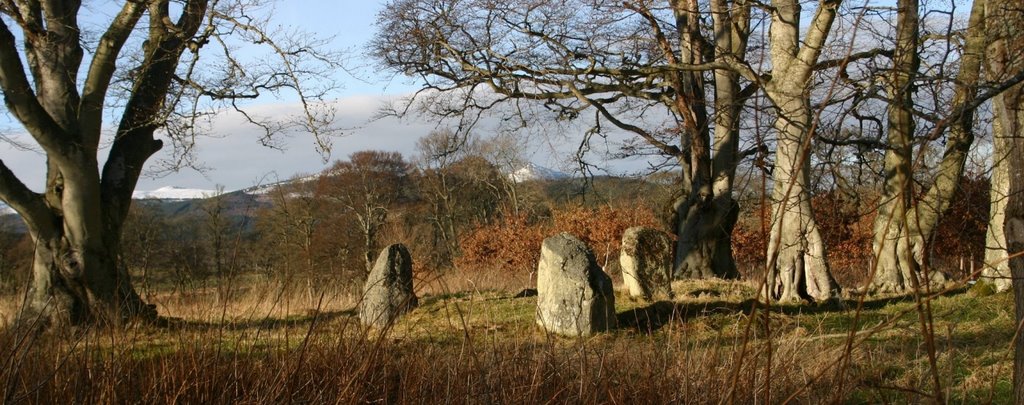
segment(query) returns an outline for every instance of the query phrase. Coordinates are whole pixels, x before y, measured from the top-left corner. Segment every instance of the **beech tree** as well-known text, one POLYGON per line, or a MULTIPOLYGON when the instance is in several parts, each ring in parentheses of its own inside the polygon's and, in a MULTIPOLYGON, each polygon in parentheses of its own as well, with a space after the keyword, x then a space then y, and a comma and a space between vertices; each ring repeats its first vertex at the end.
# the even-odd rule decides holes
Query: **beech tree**
POLYGON ((387 68, 422 79, 425 89, 416 95, 431 113, 442 116, 476 117, 485 112, 524 122, 537 119, 528 113, 534 105, 554 119, 576 119, 582 114, 593 114, 594 128, 582 135, 584 145, 590 137, 608 132, 607 125, 631 134, 681 168, 680 197, 674 204, 677 239, 675 274, 692 277, 735 277, 739 275, 731 253, 730 238, 738 207, 731 194, 736 168, 743 154, 739 150, 739 111, 757 86, 742 83, 739 73, 730 68, 744 59, 747 49, 751 3, 744 0, 714 0, 707 3, 691 0, 606 2, 546 0, 507 3, 471 0, 391 0, 379 16, 378 30, 370 52, 387 68))
MULTIPOLYGON (((1024 320, 1024 153, 1024 97, 1024 84, 1017 84, 993 98, 994 122, 996 135, 1002 137, 1002 143, 1005 153, 995 153, 1003 158, 994 163, 998 166, 1004 166, 1006 195, 1005 208, 1001 226, 1006 242, 1006 251, 1015 299, 1015 319, 1019 334, 1021 325, 1024 320)), ((988 0, 986 22, 989 38, 985 61, 988 75, 996 79, 1018 78, 1024 74, 1024 7, 1014 0, 988 0)), ((1024 403, 1024 339, 1016 338, 1015 343, 1013 394, 1016 403, 1024 403)))
POLYGON ((986 42, 984 25, 986 0, 974 0, 967 28, 963 33, 959 70, 954 82, 951 103, 947 110, 939 106, 933 106, 944 113, 941 118, 928 123, 927 133, 922 136, 915 133, 920 118, 920 94, 915 90, 924 78, 920 72, 922 43, 920 6, 918 0, 900 0, 897 4, 897 20, 894 59, 887 86, 888 97, 887 148, 885 152, 882 198, 874 225, 873 248, 877 269, 870 288, 877 292, 904 293, 928 284, 937 285, 945 281, 945 274, 928 268, 926 246, 943 214, 952 202, 963 174, 969 150, 974 139, 974 116, 979 103, 978 94, 981 60, 986 42), (923 166, 915 154, 922 152, 914 144, 945 136, 945 149, 935 171, 934 180, 923 196, 918 196, 914 178, 914 168, 923 166))
POLYGON ((773 0, 770 9, 769 50, 773 68, 770 76, 762 79, 765 93, 775 107, 777 116, 774 126, 777 136, 771 200, 772 206, 771 226, 767 254, 768 296, 781 301, 790 301, 808 298, 819 301, 831 298, 838 293, 839 287, 829 271, 824 242, 812 212, 809 186, 811 138, 817 123, 810 104, 809 87, 812 75, 817 67, 838 11, 841 0, 820 0, 805 33, 801 35, 801 6, 799 0, 773 0))
POLYGON ((275 35, 263 30, 267 20, 252 13, 267 13, 258 2, 239 0, 133 0, 83 6, 81 1, 1 0, 0 5, 0 86, 7 111, 46 155, 47 176, 44 192, 35 192, 0 161, 0 198, 18 212, 27 225, 34 244, 33 280, 22 319, 52 325, 103 321, 116 322, 134 316, 153 317, 156 311, 137 295, 122 259, 121 235, 135 186, 147 160, 169 139, 180 162, 187 162, 192 142, 203 128, 199 119, 226 108, 237 110, 263 131, 267 142, 278 131, 298 127, 321 135, 332 114, 315 101, 329 86, 315 79, 334 63, 332 55, 316 53, 317 43, 302 35, 275 35), (270 121, 244 112, 242 101, 279 91, 291 91, 304 101, 301 116, 294 120, 270 121), (251 65, 230 52, 246 41, 264 46, 277 58, 261 58, 251 65), (116 115, 116 128, 107 130, 103 119, 116 115), (102 33, 87 32, 91 26, 101 26, 102 33))
MULTIPOLYGON (((982 275, 984 281, 993 283, 999 292, 1014 288, 1018 299, 1018 318, 1021 313, 1021 297, 1024 293, 1015 287, 1022 274, 1014 273, 1010 251, 1021 252, 1020 246, 1015 249, 1010 245, 1013 231, 1006 226, 1022 219, 1021 205, 1015 206, 1016 213, 1012 212, 1010 205, 1013 200, 1019 204, 1023 184, 1019 182, 1022 168, 1021 130, 1024 126, 1024 88, 1018 83, 993 99, 993 119, 992 126, 993 140, 989 227, 987 231, 985 265, 982 275)), ((1014 7, 1014 1, 987 0, 985 25, 988 37, 986 41, 985 75, 990 81, 1013 82, 1024 74, 1024 7, 1014 7)), ((1023 350, 1018 342, 1018 367, 1024 367, 1020 365, 1023 350)), ((1015 376, 1015 388, 1023 384, 1016 379, 1024 369, 1019 369, 1015 376)), ((1016 233, 1017 243, 1024 241, 1021 234, 1016 233)), ((1023 393, 1015 397, 1022 398, 1023 393)))

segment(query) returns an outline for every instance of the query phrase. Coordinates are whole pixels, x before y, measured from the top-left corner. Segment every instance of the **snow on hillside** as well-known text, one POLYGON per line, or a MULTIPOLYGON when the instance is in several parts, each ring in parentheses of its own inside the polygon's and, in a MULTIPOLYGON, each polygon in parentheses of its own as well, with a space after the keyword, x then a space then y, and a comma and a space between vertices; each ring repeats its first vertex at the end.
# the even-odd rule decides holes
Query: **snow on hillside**
POLYGON ((183 188, 172 186, 167 186, 150 191, 144 191, 136 190, 133 194, 133 199, 151 199, 174 200, 203 199, 216 195, 218 191, 212 190, 183 188))
POLYGON ((510 179, 516 182, 521 182, 535 180, 556 180, 568 178, 570 176, 564 173, 548 168, 531 163, 528 163, 527 165, 513 172, 508 175, 510 179))
POLYGON ((290 184, 299 184, 317 180, 321 176, 318 174, 312 174, 314 175, 309 175, 281 181, 258 185, 239 190, 240 191, 245 194, 257 196, 269 194, 272 191, 279 187, 290 184))

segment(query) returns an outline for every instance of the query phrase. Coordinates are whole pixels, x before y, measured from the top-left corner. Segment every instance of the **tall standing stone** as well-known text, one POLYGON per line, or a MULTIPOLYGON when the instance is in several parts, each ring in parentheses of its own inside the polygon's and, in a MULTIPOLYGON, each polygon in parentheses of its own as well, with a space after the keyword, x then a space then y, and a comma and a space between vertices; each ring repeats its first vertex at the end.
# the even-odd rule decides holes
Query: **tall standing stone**
POLYGON ((644 227, 631 227, 624 232, 620 253, 620 261, 624 282, 631 296, 647 299, 672 297, 671 285, 672 275, 673 243, 669 235, 655 229, 644 227))
POLYGON ((361 303, 359 309, 359 316, 362 324, 380 327, 387 326, 401 315, 411 310, 417 306, 417 298, 413 291, 412 268, 412 260, 406 247, 401 244, 392 244, 382 250, 367 278, 361 303))
POLYGON ((567 233, 563 233, 545 239, 542 245, 537 277, 538 306, 536 316, 537 323, 547 331, 558 334, 572 336, 584 336, 614 328, 616 323, 614 300, 611 278, 597 265, 593 254, 583 241, 567 233))

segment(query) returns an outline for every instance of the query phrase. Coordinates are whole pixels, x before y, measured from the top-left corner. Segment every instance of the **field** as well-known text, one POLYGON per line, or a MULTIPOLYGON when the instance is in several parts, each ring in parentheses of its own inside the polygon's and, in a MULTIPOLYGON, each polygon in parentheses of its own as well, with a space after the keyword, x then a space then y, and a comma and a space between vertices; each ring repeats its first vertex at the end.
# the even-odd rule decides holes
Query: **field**
MULTIPOLYGON (((759 307, 751 284, 745 282, 703 281, 675 282, 676 299, 653 303, 634 300, 617 289, 616 306, 620 326, 616 331, 587 338, 563 338, 546 334, 534 324, 535 297, 515 297, 531 280, 493 274, 452 272, 419 280, 420 307, 386 330, 363 328, 354 313, 359 294, 298 283, 288 286, 256 279, 240 280, 235 288, 153 292, 146 298, 157 305, 162 317, 158 324, 138 324, 126 328, 82 329, 63 334, 29 335, 8 327, 0 338, 0 381, 5 403, 358 403, 784 403, 883 403, 930 402, 938 398, 953 403, 1009 403, 1011 390, 1013 322, 1011 296, 977 288, 956 288, 921 300, 920 307, 914 297, 844 301, 821 305, 759 307)), ((6 304, 5 315, 14 307, 13 297, 6 304)))

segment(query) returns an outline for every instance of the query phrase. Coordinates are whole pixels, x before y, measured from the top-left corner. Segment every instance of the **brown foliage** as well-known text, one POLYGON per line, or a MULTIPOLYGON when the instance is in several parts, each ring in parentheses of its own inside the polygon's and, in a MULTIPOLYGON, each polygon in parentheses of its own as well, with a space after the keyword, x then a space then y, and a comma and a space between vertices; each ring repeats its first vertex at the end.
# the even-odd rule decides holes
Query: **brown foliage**
POLYGON ((591 246, 600 265, 617 269, 617 259, 622 235, 627 228, 635 226, 661 227, 653 209, 645 203, 639 203, 629 207, 602 206, 595 208, 573 205, 554 208, 550 219, 532 219, 524 215, 505 214, 502 222, 478 226, 461 238, 462 255, 456 262, 457 266, 480 269, 495 268, 518 272, 533 271, 539 258, 541 244, 546 237, 562 232, 572 233, 591 246))
POLYGON ((501 222, 475 227, 460 238, 462 254, 455 262, 457 267, 479 268, 494 268, 517 272, 530 272, 539 258, 539 249, 544 237, 549 234, 550 225, 542 221, 532 220, 523 214, 514 214, 506 213, 501 222))
POLYGON ((967 174, 961 179, 958 191, 949 209, 936 226, 934 238, 929 247, 933 259, 931 264, 941 270, 951 272, 956 279, 966 276, 972 266, 979 269, 983 259, 990 206, 989 198, 990 186, 990 179, 976 174, 967 174))
MULTIPOLYGON (((872 243, 873 239, 873 223, 877 214, 877 190, 861 190, 854 196, 834 190, 814 195, 812 202, 814 213, 827 249, 829 262, 833 275, 843 287, 862 285, 870 274, 873 263, 872 243)), ((952 273, 958 278, 970 271, 972 259, 976 269, 983 257, 989 207, 989 179, 976 175, 967 175, 961 182, 957 196, 938 224, 929 246, 930 264, 940 270, 952 273)), ((742 214, 732 237, 734 256, 741 270, 745 270, 748 277, 759 273, 764 264, 767 239, 761 228, 760 208, 756 207, 742 214)))
POLYGON ((601 206, 597 208, 589 208, 577 206, 572 206, 554 211, 554 232, 568 232, 578 237, 592 249, 599 264, 605 267, 617 268, 619 252, 622 236, 626 229, 635 226, 643 226, 655 228, 659 228, 661 223, 657 217, 654 210, 642 201, 633 207, 623 207, 601 206))
POLYGON ((873 234, 873 224, 876 214, 874 209, 864 213, 862 204, 871 198, 864 198, 865 192, 855 199, 844 193, 833 190, 813 197, 812 204, 827 251, 829 263, 833 275, 841 285, 846 287, 860 285, 870 273, 870 268, 873 258, 872 246, 873 234))
POLYGON ((741 211, 731 238, 734 259, 741 274, 746 278, 759 279, 763 273, 766 257, 767 231, 762 228, 762 224, 770 213, 770 208, 763 206, 759 200, 754 200, 755 202, 745 204, 741 203, 741 211))

